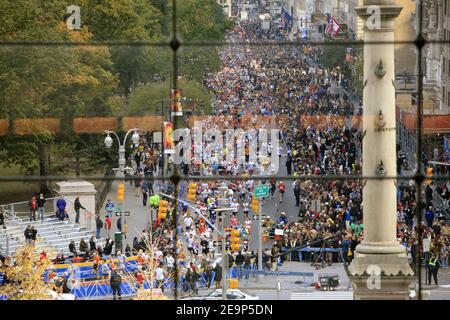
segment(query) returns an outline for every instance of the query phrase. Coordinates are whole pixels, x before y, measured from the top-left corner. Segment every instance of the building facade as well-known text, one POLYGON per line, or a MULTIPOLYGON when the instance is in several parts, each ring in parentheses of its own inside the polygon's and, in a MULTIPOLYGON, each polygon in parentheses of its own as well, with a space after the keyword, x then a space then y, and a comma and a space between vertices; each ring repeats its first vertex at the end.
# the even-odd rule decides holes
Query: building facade
MULTIPOLYGON (((440 88, 439 100, 441 113, 450 114, 450 47, 447 42, 447 44, 438 44, 440 53, 441 51, 440 64, 441 76, 439 80, 440 88)), ((450 0, 443 0, 437 2, 441 5, 437 7, 438 21, 438 29, 441 33, 438 32, 440 40, 450 41, 450 0)))
MULTIPOLYGON (((440 40, 450 41, 450 0, 428 0, 422 2, 423 10, 422 28, 424 36, 430 42, 423 48, 421 65, 422 69, 424 89, 423 95, 424 101, 423 105, 425 114, 450 114, 450 53, 449 46, 439 42, 440 40)), ((418 24, 416 24, 416 30, 418 30, 418 24)))

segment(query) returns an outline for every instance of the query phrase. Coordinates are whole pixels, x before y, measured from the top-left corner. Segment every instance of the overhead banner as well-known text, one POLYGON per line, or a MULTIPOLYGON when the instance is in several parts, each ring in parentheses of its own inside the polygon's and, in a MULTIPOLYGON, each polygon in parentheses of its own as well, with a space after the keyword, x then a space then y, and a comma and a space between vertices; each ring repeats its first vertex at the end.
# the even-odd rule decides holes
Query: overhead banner
POLYGON ((164 153, 167 154, 171 154, 175 153, 175 145, 173 139, 173 132, 174 126, 173 128, 173 123, 169 122, 164 122, 164 153))
POLYGON ((180 89, 172 89, 171 92, 171 108, 172 116, 181 116, 183 115, 182 110, 181 98, 182 96, 182 90, 180 89))

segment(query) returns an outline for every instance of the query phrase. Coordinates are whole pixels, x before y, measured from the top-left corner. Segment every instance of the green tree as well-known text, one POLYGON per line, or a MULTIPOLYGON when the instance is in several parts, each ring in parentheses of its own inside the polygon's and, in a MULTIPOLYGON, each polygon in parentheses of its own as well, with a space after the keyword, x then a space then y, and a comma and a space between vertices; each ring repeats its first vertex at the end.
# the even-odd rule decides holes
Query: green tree
MULTIPOLYGON (((322 47, 322 54, 319 58, 319 62, 322 66, 323 67, 328 69, 337 66, 342 66, 345 62, 346 46, 338 45, 331 45, 329 44, 322 47)), ((332 40, 328 40, 329 42, 332 40)))
MULTIPOLYGON (((9 119, 11 131, 9 135, 0 139, 2 150, 0 157, 4 164, 9 165, 18 164, 27 174, 36 174, 35 170, 39 168, 39 176, 45 176, 50 173, 47 158, 51 151, 50 147, 56 140, 53 134, 39 128, 32 128, 35 133, 27 137, 12 136, 13 120, 19 118, 43 118, 56 117, 62 119, 62 132, 65 133, 74 116, 87 115, 109 115, 113 107, 117 108, 117 93, 118 79, 113 70, 111 56, 107 47, 69 46, 3 46, 0 50, 0 115, 9 119)), ((85 26, 80 32, 67 30, 65 23, 58 17, 60 6, 37 6, 35 1, 29 0, 31 18, 35 17, 33 13, 43 11, 53 23, 41 23, 41 17, 29 20, 27 27, 11 32, 18 27, 12 18, 1 32, 12 40, 27 39, 39 36, 44 31, 51 40, 78 41, 87 42, 93 37, 85 26), (28 26, 34 24, 34 28, 28 26)), ((17 14, 21 15, 21 8, 11 3, 17 14)), ((44 180, 41 185, 41 191, 47 191, 48 187, 44 180)))
POLYGON ((86 25, 93 34, 95 40, 109 41, 116 40, 124 41, 153 40, 161 40, 161 27, 160 20, 161 14, 158 9, 153 6, 150 1, 144 0, 81 0, 79 3, 82 13, 82 23, 86 25))
MULTIPOLYGON (((135 116, 156 114, 161 116, 170 106, 170 87, 169 82, 162 82, 152 85, 146 85, 137 87, 130 95, 129 100, 128 110, 127 114, 135 116)), ((205 113, 210 113, 210 95, 203 85, 195 81, 190 80, 182 80, 178 82, 179 87, 182 91, 184 108, 187 104, 191 107, 195 105, 203 105, 205 113)))
POLYGON ((222 7, 218 4, 216 0, 184 0, 176 2, 177 36, 184 41, 190 41, 194 40, 199 41, 224 41, 225 31, 233 26, 232 22, 225 17, 222 7))
POLYGON ((202 82, 207 76, 210 73, 218 71, 220 68, 220 61, 217 47, 184 47, 177 53, 178 67, 178 74, 184 78, 191 80, 195 80, 198 82, 202 82))

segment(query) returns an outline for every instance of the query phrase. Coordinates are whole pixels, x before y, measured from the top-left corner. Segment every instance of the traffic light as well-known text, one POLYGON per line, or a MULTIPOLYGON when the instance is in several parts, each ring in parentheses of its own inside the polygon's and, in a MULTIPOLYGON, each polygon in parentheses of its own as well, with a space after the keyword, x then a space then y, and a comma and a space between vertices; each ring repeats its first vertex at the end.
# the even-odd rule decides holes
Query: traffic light
POLYGON ((119 183, 117 189, 117 201, 122 203, 124 202, 125 194, 125 185, 123 183, 119 183))
POLYGON ((240 251, 240 231, 237 229, 232 229, 231 232, 231 249, 233 252, 240 251))
POLYGON ((258 213, 259 211, 259 200, 256 198, 252 198, 251 204, 252 210, 254 213, 258 213))
MULTIPOLYGON (((431 178, 433 175, 433 169, 432 167, 428 167, 427 169, 426 167, 426 174, 427 178, 431 178)), ((431 185, 432 183, 432 179, 427 179, 425 180, 426 184, 431 185)))
POLYGON ((189 184, 188 191, 187 199, 190 201, 195 201, 197 190, 197 184, 194 182, 193 182, 189 184))
POLYGON ((168 210, 168 201, 164 200, 160 200, 159 204, 158 215, 158 219, 163 220, 161 219, 166 219, 168 210))

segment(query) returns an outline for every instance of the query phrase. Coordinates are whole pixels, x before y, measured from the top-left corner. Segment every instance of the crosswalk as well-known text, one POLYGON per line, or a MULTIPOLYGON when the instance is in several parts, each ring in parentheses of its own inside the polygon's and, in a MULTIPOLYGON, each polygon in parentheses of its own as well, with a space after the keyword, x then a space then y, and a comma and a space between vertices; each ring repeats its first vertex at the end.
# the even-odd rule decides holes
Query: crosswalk
POLYGON ((292 292, 291 295, 290 299, 293 300, 353 300, 353 292, 351 291, 313 291, 309 292, 292 292))

